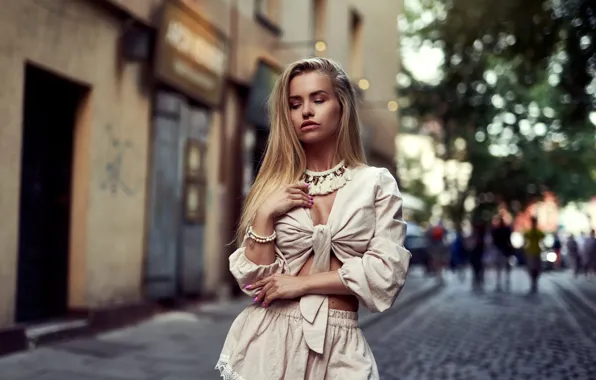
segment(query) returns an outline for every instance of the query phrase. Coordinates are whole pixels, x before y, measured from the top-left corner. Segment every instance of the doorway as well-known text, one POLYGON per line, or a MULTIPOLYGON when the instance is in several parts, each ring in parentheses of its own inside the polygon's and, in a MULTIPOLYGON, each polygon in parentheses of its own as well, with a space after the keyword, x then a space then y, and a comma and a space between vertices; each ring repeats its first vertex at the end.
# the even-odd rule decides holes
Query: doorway
POLYGON ((16 321, 20 323, 45 321, 66 315, 68 299, 68 276, 73 147, 73 134, 79 105, 87 91, 85 87, 28 63, 25 70, 21 167, 20 206, 18 254, 18 270, 16 312, 16 321))

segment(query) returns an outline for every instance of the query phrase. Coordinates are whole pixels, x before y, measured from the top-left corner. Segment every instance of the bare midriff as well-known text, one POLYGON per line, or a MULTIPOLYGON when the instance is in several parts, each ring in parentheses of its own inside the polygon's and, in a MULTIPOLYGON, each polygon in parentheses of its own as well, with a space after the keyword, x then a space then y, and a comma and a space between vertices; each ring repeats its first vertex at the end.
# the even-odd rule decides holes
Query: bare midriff
MULTIPOLYGON (((329 304, 329 308, 332 309, 358 312, 359 303, 356 297, 352 295, 328 295, 329 304)), ((310 256, 309 258, 296 276, 304 276, 309 275, 310 271, 313 261, 313 256, 310 256)), ((330 263, 330 271, 337 271, 342 265, 341 261, 335 257, 332 252, 330 263)))

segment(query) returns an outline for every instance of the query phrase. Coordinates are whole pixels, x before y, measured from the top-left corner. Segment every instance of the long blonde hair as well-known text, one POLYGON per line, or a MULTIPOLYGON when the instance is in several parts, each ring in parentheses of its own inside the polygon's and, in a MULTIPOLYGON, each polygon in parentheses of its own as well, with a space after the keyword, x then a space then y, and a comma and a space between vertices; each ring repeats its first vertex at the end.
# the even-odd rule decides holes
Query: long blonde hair
POLYGON ((329 59, 316 57, 303 59, 295 62, 288 66, 276 83, 268 101, 268 106, 270 118, 270 132, 262 164, 252 187, 245 200, 237 234, 237 243, 240 244, 248 227, 255 215, 257 210, 267 197, 282 186, 298 182, 306 168, 306 157, 302 146, 292 125, 289 113, 290 106, 288 101, 290 83, 293 78, 306 73, 317 72, 326 75, 331 81, 342 111, 335 153, 337 159, 343 159, 348 166, 358 166, 366 162, 360 134, 355 90, 346 74, 339 64, 329 59))

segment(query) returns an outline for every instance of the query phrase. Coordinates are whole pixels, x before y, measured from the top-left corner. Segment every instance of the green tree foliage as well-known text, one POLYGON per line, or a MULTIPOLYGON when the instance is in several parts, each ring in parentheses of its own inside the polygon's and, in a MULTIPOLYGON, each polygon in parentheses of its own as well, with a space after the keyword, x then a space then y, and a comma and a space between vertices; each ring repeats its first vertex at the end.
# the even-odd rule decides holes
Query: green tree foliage
POLYGON ((502 0, 497 2, 485 0, 420 0, 421 7, 414 11, 409 10, 401 21, 404 25, 404 39, 417 45, 439 47, 444 55, 440 80, 431 84, 416 81, 410 73, 404 71, 398 91, 404 101, 401 115, 422 120, 437 119, 443 127, 436 143, 443 146, 444 158, 469 161, 473 167, 469 186, 451 206, 453 214, 462 214, 463 198, 471 193, 475 193, 480 204, 503 201, 515 211, 533 201, 545 191, 554 191, 562 202, 583 199, 596 194, 596 145, 594 124, 596 97, 596 0, 524 0, 502 0), (465 142, 465 149, 457 149, 457 140, 465 142))

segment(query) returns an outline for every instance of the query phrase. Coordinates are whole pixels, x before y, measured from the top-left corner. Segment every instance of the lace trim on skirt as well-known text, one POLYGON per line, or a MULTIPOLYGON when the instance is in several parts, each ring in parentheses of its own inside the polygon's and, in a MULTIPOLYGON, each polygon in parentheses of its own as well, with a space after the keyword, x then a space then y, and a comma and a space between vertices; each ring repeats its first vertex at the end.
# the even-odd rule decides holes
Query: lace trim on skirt
POLYGON ((219 371, 221 377, 225 380, 246 380, 235 372, 229 364, 229 357, 225 356, 226 355, 221 355, 215 367, 215 369, 219 371))

